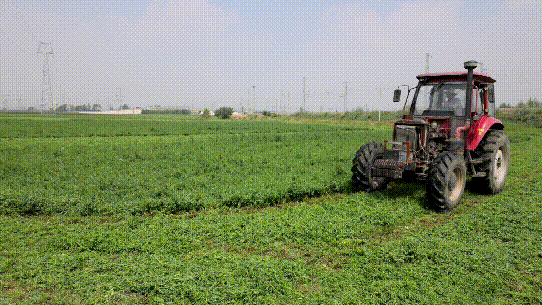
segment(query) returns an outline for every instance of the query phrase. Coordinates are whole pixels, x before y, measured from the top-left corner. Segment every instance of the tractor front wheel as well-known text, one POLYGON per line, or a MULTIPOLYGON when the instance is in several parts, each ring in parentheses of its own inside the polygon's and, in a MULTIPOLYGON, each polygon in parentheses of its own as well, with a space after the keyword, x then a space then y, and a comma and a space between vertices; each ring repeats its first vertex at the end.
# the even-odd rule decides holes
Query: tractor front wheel
POLYGON ((459 202, 463 194, 466 183, 466 171, 467 173, 466 163, 463 157, 456 153, 452 152, 444 152, 437 157, 431 164, 428 173, 426 189, 427 187, 427 198, 430 206, 440 211, 453 209, 459 202))
POLYGON ((494 194, 500 192, 504 185, 508 170, 510 159, 510 146, 508 138, 504 132, 500 130, 489 130, 481 142, 475 152, 482 158, 482 163, 478 166, 477 170, 486 173, 485 177, 477 178, 473 178, 472 182, 477 184, 478 190, 484 193, 490 193, 494 194))
POLYGON ((356 186, 366 191, 371 191, 385 188, 389 182, 387 178, 383 177, 372 177, 372 165, 375 159, 381 156, 384 150, 382 143, 371 142, 360 147, 353 160, 352 172, 353 172, 352 180, 356 186))

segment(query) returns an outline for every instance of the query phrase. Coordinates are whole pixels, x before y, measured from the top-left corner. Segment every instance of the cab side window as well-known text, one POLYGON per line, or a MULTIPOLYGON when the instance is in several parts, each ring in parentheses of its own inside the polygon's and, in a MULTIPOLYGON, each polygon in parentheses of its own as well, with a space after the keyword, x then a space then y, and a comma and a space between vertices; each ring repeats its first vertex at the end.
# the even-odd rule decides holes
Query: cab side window
POLYGON ((472 99, 471 110, 475 115, 479 115, 483 113, 484 97, 484 90, 480 90, 477 86, 473 90, 472 99))

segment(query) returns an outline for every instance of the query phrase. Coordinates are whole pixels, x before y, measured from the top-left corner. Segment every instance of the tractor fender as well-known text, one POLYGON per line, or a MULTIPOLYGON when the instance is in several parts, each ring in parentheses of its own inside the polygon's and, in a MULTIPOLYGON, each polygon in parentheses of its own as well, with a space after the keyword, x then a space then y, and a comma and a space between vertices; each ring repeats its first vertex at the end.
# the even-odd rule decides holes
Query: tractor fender
POLYGON ((505 128, 501 121, 495 118, 492 118, 484 115, 472 125, 467 134, 466 148, 471 151, 476 149, 478 145, 481 141, 487 132, 492 129, 501 130, 505 128))

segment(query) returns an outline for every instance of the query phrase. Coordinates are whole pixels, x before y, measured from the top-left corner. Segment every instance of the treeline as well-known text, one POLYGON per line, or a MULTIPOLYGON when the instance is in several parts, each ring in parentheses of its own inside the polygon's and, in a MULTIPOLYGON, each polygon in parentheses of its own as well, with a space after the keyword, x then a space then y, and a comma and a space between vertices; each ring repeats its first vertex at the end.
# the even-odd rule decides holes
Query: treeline
POLYGON ((142 114, 165 114, 184 115, 189 115, 192 113, 191 110, 187 109, 143 109, 141 113, 142 114))
POLYGON ((521 101, 515 106, 504 103, 500 105, 498 111, 497 109, 497 114, 499 118, 510 121, 517 122, 527 123, 533 127, 542 128, 542 103, 536 99, 531 98, 526 102, 521 101))
MULTIPOLYGON (((95 103, 95 104, 90 105, 92 104, 73 105, 63 104, 59 106, 55 109, 55 112, 69 112, 90 111, 94 111, 96 112, 104 110, 100 104, 95 103)), ((126 104, 125 104, 121 106, 120 105, 119 110, 126 110, 131 108, 126 104)), ((108 110, 113 110, 112 108, 108 110)))
POLYGON ((530 98, 529 100, 525 102, 521 101, 515 106, 511 105, 512 104, 503 103, 498 107, 502 109, 509 108, 542 108, 542 103, 535 98, 530 98))
POLYGON ((94 104, 92 105, 88 104, 78 105, 74 105, 62 104, 55 109, 56 112, 61 112, 82 111, 101 111, 103 107, 99 104, 94 104))
POLYGON ((401 117, 403 113, 402 111, 368 111, 361 109, 355 109, 355 110, 343 112, 312 112, 300 111, 293 114, 291 116, 296 118, 315 119, 323 119, 346 120, 357 120, 380 121, 384 121, 395 120, 401 117))

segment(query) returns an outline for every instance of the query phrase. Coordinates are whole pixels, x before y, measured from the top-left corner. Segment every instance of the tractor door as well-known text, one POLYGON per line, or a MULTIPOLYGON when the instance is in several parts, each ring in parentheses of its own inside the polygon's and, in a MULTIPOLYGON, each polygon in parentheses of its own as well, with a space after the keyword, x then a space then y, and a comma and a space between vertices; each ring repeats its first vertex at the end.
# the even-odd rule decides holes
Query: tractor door
POLYGON ((484 101, 485 99, 484 95, 484 90, 480 90, 479 85, 475 84, 473 88, 472 100, 471 107, 472 105, 471 111, 473 116, 475 120, 480 118, 484 113, 484 101))
MULTIPOLYGON (((494 90, 492 84, 481 84, 478 90, 477 96, 479 99, 479 105, 483 111, 477 111, 477 113, 481 115, 484 114, 490 117, 495 117, 494 90)), ((473 111, 474 113, 474 104, 475 102, 473 98, 473 111)), ((475 97, 474 91, 472 96, 475 97)), ((477 105, 478 107, 478 102, 477 105)))
POLYGON ((491 117, 495 117, 495 97, 494 86, 493 84, 489 84, 486 89, 487 93, 487 102, 488 108, 487 106, 488 114, 491 117))

